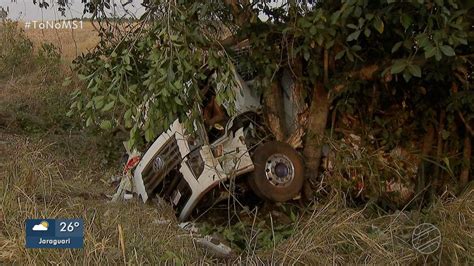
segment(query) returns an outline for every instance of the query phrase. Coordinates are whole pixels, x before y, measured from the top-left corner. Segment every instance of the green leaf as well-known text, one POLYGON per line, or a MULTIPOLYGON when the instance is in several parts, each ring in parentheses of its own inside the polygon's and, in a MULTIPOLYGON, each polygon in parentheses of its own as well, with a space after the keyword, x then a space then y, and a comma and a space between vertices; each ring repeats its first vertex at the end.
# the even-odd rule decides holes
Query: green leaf
POLYGON ((425 58, 427 59, 435 55, 435 54, 437 50, 437 48, 433 46, 430 46, 432 47, 426 49, 425 52, 425 58))
POLYGON ((408 15, 404 13, 400 17, 400 21, 406 31, 409 28, 412 23, 412 18, 408 15))
POLYGON ((406 82, 409 82, 412 76, 411 75, 408 71, 404 71, 403 73, 403 77, 406 82))
POLYGON ((392 65, 391 70, 391 74, 397 74, 402 72, 407 66, 407 61, 405 60, 398 60, 392 65))
POLYGON ((145 138, 147 142, 151 142, 154 138, 154 133, 152 129, 153 128, 148 128, 145 132, 145 138))
POLYGON ((355 9, 353 14, 355 18, 356 17, 359 18, 360 17, 362 13, 362 9, 358 6, 357 5, 356 9, 355 9))
POLYGON ((391 53, 395 53, 401 46, 403 43, 402 41, 398 42, 392 47, 391 53))
POLYGON ((172 41, 177 41, 178 40, 178 36, 176 35, 171 35, 170 38, 172 41))
POLYGON ((124 116, 124 120, 125 126, 126 128, 130 128, 132 124, 132 111, 133 110, 129 109, 125 112, 124 116))
POLYGON ((333 39, 329 41, 325 44, 325 48, 327 49, 330 49, 334 44, 334 39, 333 39))
POLYGON ((364 34, 366 37, 370 37, 371 33, 371 30, 367 27, 364 31, 364 34))
POLYGON ((137 136, 136 135, 138 128, 137 130, 137 125, 135 125, 130 131, 130 138, 133 139, 137 136))
POLYGON ((93 121, 91 116, 89 116, 86 121, 86 127, 89 127, 92 123, 93 121))
POLYGON ((347 24, 346 26, 351 29, 357 30, 358 28, 356 25, 352 24, 347 24))
POLYGON ((75 89, 70 95, 73 99, 77 97, 81 93, 79 89, 75 89))
POLYGON ((349 51, 347 51, 346 55, 348 59, 352 62, 354 62, 354 57, 353 53, 352 53, 349 51))
POLYGON ((112 128, 112 124, 110 120, 103 120, 100 125, 100 128, 104 130, 110 130, 112 128))
POLYGON ((440 61, 442 57, 442 54, 439 48, 437 48, 435 54, 435 59, 438 61, 440 61))
POLYGON ((115 101, 112 101, 108 103, 102 108, 102 112, 105 112, 111 110, 115 104, 115 101))
POLYGON ((373 27, 380 33, 383 33, 384 29, 384 24, 382 20, 378 17, 376 17, 373 23, 373 27))
POLYGON ((336 24, 336 23, 339 19, 341 15, 341 10, 339 10, 335 12, 331 15, 331 24, 336 24))
POLYGON ((102 100, 97 100, 99 101, 95 101, 94 104, 95 109, 99 110, 100 109, 104 106, 104 101, 102 100))
POLYGON ((134 137, 130 137, 130 138, 127 142, 127 144, 128 150, 132 150, 135 144, 136 140, 136 138, 134 137))
POLYGON ((341 59, 344 55, 345 54, 345 50, 341 50, 343 51, 338 52, 335 57, 336 61, 337 60, 341 59))
POLYGON ((453 48, 451 46, 447 45, 444 45, 440 47, 441 51, 447 56, 455 56, 455 52, 453 48))
POLYGON ((124 55, 123 59, 126 65, 129 65, 130 63, 130 58, 128 54, 126 55, 124 55))
POLYGON ((428 35, 425 33, 423 33, 418 35, 417 34, 416 39, 418 43, 418 46, 425 49, 425 50, 430 48, 433 47, 429 38, 428 39, 428 35))
POLYGON ((346 40, 349 42, 353 40, 357 40, 361 32, 362 31, 358 30, 354 32, 349 35, 346 40))
POLYGON ((124 104, 127 105, 128 105, 128 102, 126 98, 121 94, 119 94, 119 101, 124 104))
POLYGON ((417 77, 421 77, 422 71, 421 73, 421 68, 417 65, 410 65, 408 66, 408 70, 413 76, 417 77))
POLYGON ((130 86, 129 85, 128 89, 131 93, 136 94, 137 85, 135 84, 134 84, 130 86))
POLYGON ((98 95, 100 96, 96 96, 91 99, 95 102, 101 101, 105 98, 104 97, 103 95, 98 95))

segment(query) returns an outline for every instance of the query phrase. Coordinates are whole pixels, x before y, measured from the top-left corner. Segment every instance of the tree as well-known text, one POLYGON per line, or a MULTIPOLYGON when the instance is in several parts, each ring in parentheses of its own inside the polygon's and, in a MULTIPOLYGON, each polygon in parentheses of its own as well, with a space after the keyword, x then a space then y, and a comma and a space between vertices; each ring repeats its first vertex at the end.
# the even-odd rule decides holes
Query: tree
MULTIPOLYGON (((474 101, 471 85, 472 77, 472 28, 473 16, 471 7, 455 0, 413 0, 400 2, 392 0, 302 1, 255 1, 243 0, 207 1, 159 0, 143 2, 148 11, 137 21, 129 23, 105 23, 101 16, 107 8, 107 1, 87 3, 88 10, 99 19, 101 41, 94 51, 76 59, 76 68, 88 88, 74 92, 72 108, 83 116, 88 126, 94 124, 104 129, 120 126, 130 131, 130 145, 136 145, 142 135, 147 142, 151 141, 177 117, 189 124, 200 117, 195 99, 200 99, 199 88, 205 80, 218 88, 217 102, 232 102, 235 96, 229 88, 235 85, 235 64, 231 47, 246 39, 251 47, 249 54, 239 61, 238 67, 250 67, 257 74, 253 87, 262 93, 267 109, 267 120, 276 138, 298 146, 299 140, 303 141, 309 178, 317 177, 321 155, 321 147, 327 126, 328 116, 332 112, 332 126, 343 102, 350 98, 360 112, 366 112, 365 122, 372 124, 377 118, 374 110, 397 104, 409 109, 417 119, 411 119, 420 134, 425 134, 423 152, 425 157, 431 157, 435 133, 444 134, 438 141, 437 147, 449 140, 447 134, 463 138, 464 147, 463 182, 469 177, 474 101), (278 110, 281 92, 279 77, 283 71, 289 71, 294 82, 293 97, 300 107, 298 125, 292 130, 285 128, 278 110), (449 128, 444 125, 441 116, 448 116, 449 128), (209 73, 216 74, 208 81, 209 73)), ((418 184, 421 191, 427 184, 425 170, 420 170, 418 184)), ((442 160, 438 152, 434 160, 441 168, 442 160)), ((419 169, 437 168, 430 164, 419 169)))

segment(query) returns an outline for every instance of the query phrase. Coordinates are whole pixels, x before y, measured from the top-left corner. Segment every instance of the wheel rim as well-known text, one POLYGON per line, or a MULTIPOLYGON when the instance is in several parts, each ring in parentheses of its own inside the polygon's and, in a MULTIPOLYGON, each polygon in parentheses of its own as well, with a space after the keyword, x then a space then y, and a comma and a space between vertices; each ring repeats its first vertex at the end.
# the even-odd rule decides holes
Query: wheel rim
POLYGON ((282 154, 273 154, 267 159, 265 167, 265 172, 267 180, 272 184, 279 187, 285 186, 291 182, 294 178, 294 166, 290 159, 286 156, 282 154))

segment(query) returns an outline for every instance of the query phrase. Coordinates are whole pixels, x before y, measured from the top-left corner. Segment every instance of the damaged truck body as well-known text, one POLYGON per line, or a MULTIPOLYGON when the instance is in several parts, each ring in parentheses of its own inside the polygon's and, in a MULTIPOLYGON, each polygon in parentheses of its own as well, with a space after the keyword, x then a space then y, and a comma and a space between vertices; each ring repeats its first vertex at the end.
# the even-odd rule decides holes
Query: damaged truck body
MULTIPOLYGON (((236 73, 239 85, 233 88, 236 96, 235 107, 237 113, 221 124, 218 130, 208 130, 208 126, 202 121, 194 121, 194 133, 187 132, 184 126, 179 120, 175 120, 167 130, 161 134, 141 157, 139 162, 131 172, 133 191, 145 202, 152 197, 158 196, 170 202, 176 211, 179 220, 183 221, 189 218, 193 211, 206 194, 216 189, 226 189, 222 184, 229 181, 239 182, 250 188, 253 193, 264 200, 281 202, 293 199, 298 196, 303 185, 304 173, 304 165, 299 153, 288 144, 273 140, 265 126, 262 116, 262 106, 259 98, 250 89, 245 81, 236 73)), ((223 106, 227 114, 227 108, 223 106)))

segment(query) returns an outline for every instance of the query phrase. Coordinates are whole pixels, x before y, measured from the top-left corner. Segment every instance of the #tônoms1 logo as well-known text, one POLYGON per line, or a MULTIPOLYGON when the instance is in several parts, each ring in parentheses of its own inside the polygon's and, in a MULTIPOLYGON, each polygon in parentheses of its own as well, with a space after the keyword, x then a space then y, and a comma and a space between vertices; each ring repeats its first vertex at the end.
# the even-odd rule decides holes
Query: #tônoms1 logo
POLYGON ((79 29, 83 29, 83 21, 81 20, 67 20, 57 21, 51 20, 53 21, 28 21, 24 22, 24 26, 26 30, 31 29, 38 29, 45 30, 52 29, 50 30, 73 29, 71 30, 79 29))

